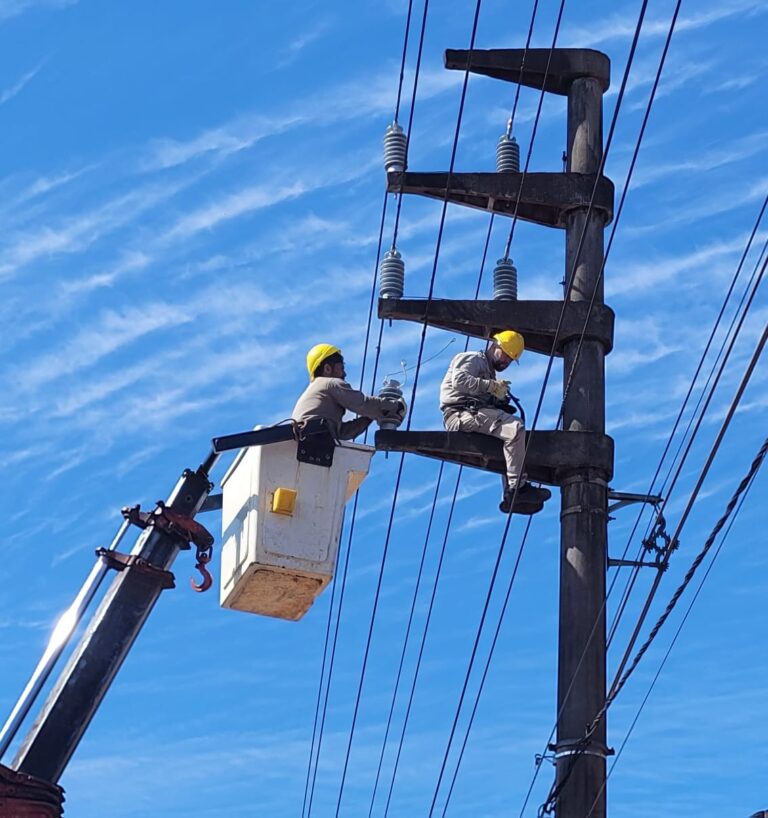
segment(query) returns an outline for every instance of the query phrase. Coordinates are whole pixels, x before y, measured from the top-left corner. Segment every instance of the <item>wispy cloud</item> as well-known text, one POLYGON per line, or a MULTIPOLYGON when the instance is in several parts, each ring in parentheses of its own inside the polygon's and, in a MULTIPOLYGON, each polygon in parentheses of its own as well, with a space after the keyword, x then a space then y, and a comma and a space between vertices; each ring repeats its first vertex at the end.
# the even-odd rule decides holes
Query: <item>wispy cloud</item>
MULTIPOLYGON (((285 110, 266 115, 239 117, 215 128, 209 129, 188 140, 163 139, 151 143, 141 166, 146 171, 169 168, 207 156, 221 157, 248 149, 264 139, 282 134, 289 130, 310 124, 314 127, 378 115, 391 116, 395 99, 391 71, 387 70, 359 81, 349 82, 317 92, 310 97, 287 105, 285 110)), ((455 87, 462 79, 460 72, 422 69, 419 80, 419 98, 422 103, 455 87)))
POLYGON ((330 25, 328 21, 321 21, 306 29, 297 35, 291 40, 286 49, 283 57, 279 62, 279 67, 284 67, 296 60, 305 49, 313 43, 321 39, 324 34, 329 31, 330 25))
POLYGON ((26 86, 38 73, 41 69, 43 64, 41 63, 34 68, 23 75, 10 87, 0 92, 0 105, 5 104, 19 94, 26 86))
MULTIPOLYGON (((729 3, 721 3, 679 17, 676 24, 676 32, 681 32, 705 28, 729 18, 763 14, 768 10, 762 0, 735 0, 729 3)), ((563 33, 562 41, 569 44, 573 43, 583 48, 586 44, 595 44, 618 39, 627 39, 634 36, 637 20, 636 16, 624 16, 616 15, 592 27, 571 26, 563 33)), ((666 36, 669 28, 669 19, 646 20, 641 33, 646 37, 657 37, 666 36)))
POLYGON ((104 236, 132 222, 142 214, 171 198, 190 183, 192 179, 181 181, 147 185, 115 197, 76 216, 60 220, 52 226, 47 225, 20 232, 13 236, 2 250, 3 261, 0 265, 0 276, 10 276, 25 266, 41 259, 58 254, 69 254, 83 251, 104 236))
POLYGON ((18 16, 35 9, 62 9, 77 4, 78 0, 0 0, 0 23, 4 21, 18 16))
POLYGON ((682 273, 701 268, 710 268, 714 262, 734 258, 746 245, 747 235, 740 234, 727 240, 714 241, 703 247, 675 255, 650 259, 641 263, 629 264, 625 267, 620 278, 614 276, 610 278, 606 286, 607 292, 612 296, 645 290, 664 282, 668 285, 682 273))
POLYGON ((704 172, 742 161, 755 155, 768 151, 768 131, 763 130, 740 138, 727 145, 720 144, 702 152, 677 161, 667 162, 661 161, 645 167, 633 176, 633 188, 638 188, 664 178, 684 172, 704 172))
POLYGON ((117 310, 106 310, 91 326, 80 331, 66 343, 28 363, 13 377, 19 388, 26 390, 37 389, 44 385, 94 364, 118 349, 147 335, 160 330, 178 326, 191 320, 189 314, 179 307, 168 303, 157 303, 117 310))

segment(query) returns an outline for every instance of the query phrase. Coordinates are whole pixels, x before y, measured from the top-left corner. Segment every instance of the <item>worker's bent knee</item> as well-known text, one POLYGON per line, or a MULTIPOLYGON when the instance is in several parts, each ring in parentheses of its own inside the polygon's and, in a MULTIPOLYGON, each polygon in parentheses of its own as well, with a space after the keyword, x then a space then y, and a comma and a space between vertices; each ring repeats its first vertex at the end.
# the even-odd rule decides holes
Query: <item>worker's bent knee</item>
POLYGON ((524 427, 521 421, 515 418, 510 418, 499 425, 497 432, 496 432, 501 439, 508 441, 517 441, 524 433, 524 427))

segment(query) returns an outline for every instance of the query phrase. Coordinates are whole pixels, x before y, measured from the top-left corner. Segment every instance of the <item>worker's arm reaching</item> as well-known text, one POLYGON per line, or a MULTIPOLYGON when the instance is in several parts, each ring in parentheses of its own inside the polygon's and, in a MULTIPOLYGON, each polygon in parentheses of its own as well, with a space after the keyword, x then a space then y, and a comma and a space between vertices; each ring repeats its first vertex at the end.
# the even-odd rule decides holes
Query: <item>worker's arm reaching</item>
POLYGON ((362 392, 354 389, 344 381, 333 379, 329 386, 330 395, 344 408, 361 416, 353 420, 340 423, 338 436, 340 440, 350 440, 365 431, 373 420, 381 421, 395 418, 402 419, 405 413, 405 404, 401 401, 395 401, 366 395, 362 392))

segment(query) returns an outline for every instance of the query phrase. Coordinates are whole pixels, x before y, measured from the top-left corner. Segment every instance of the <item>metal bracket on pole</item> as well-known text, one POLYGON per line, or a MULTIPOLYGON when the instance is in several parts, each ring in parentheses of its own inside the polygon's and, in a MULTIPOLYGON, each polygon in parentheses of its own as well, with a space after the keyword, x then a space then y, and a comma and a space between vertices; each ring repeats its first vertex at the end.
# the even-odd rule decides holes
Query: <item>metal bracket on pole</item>
POLYGON ((607 507, 609 513, 632 504, 641 503, 647 503, 657 507, 661 503, 663 498, 658 495, 636 494, 634 493, 620 492, 609 489, 608 495, 608 499, 617 501, 607 507))
POLYGON ((648 562, 634 560, 616 559, 608 558, 608 567, 651 567, 664 572, 668 566, 666 563, 658 561, 648 562))
POLYGON ((175 589, 175 578, 173 573, 156 566, 135 554, 129 555, 99 547, 96 551, 96 555, 102 559, 108 567, 117 571, 132 570, 143 573, 152 578, 157 580, 163 589, 175 589))

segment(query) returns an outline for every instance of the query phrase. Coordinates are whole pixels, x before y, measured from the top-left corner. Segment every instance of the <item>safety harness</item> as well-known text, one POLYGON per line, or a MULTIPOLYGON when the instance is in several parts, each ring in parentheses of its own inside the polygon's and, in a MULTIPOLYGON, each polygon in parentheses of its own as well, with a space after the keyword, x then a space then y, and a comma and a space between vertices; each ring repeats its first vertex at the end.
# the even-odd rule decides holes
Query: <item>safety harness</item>
POLYGON ((474 416, 480 409, 489 408, 495 408, 511 414, 519 413, 521 422, 525 427, 526 419, 525 412, 521 403, 518 397, 508 391, 505 399, 498 399, 491 397, 490 402, 468 396, 460 401, 446 406, 445 414, 467 411, 474 416))

